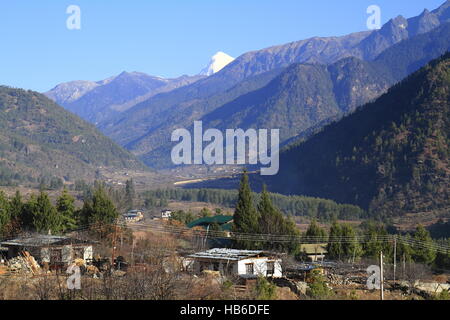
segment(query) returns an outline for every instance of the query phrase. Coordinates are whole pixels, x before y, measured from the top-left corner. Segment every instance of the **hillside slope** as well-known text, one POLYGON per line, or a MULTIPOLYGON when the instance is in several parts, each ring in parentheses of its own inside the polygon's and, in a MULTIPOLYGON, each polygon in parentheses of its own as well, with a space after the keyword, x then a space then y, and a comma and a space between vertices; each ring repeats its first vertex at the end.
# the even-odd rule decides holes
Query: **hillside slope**
POLYGON ((145 170, 145 166, 129 153, 104 136, 92 126, 59 106, 49 99, 39 93, 1 86, 0 91, 0 183, 13 183, 23 181, 33 181, 42 176, 63 178, 67 181, 84 178, 94 178, 99 167, 108 167, 120 169, 136 169, 145 170))
POLYGON ((383 217, 401 215, 408 213, 435 212, 447 214, 450 204, 450 53, 431 63, 392 88, 375 102, 361 107, 353 114, 336 123, 329 125, 321 132, 305 142, 291 147, 281 155, 280 171, 278 175, 268 179, 270 189, 277 192, 299 194, 328 198, 344 203, 352 203, 370 209, 372 213, 383 217))

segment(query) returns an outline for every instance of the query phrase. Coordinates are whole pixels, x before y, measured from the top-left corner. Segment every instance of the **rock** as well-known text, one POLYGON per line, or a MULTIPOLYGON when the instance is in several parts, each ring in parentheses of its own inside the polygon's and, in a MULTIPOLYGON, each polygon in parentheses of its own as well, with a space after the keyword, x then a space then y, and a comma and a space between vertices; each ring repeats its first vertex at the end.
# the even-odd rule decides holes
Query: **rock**
POLYGON ((299 282, 295 282, 295 283, 298 293, 305 295, 306 295, 306 293, 308 288, 308 284, 306 282, 298 281, 299 282))

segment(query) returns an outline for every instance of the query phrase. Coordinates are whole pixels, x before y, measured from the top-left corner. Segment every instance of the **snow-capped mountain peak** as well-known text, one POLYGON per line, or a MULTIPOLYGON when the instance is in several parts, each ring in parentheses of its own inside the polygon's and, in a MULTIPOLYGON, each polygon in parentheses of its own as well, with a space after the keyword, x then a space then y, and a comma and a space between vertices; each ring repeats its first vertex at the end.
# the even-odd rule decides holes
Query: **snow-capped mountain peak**
POLYGON ((200 74, 203 75, 209 76, 220 71, 221 70, 226 66, 233 61, 234 61, 234 58, 223 52, 219 51, 212 57, 210 62, 207 67, 202 70, 200 74))

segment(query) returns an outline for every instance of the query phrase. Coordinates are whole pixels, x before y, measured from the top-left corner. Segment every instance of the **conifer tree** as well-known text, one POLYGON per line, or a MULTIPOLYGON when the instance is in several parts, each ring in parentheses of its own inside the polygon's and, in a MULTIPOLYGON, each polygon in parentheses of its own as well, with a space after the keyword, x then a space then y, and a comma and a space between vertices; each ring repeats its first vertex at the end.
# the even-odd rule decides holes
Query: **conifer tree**
POLYGON ((312 219, 309 227, 304 236, 307 241, 310 240, 318 241, 322 242, 327 240, 327 233, 324 229, 320 227, 315 219, 312 219))
POLYGON ((11 217, 14 219, 20 219, 21 216, 23 211, 24 205, 22 198, 22 197, 19 191, 16 191, 15 195, 10 201, 10 205, 11 217))
POLYGON ((355 259, 361 256, 362 254, 362 249, 360 244, 356 236, 356 232, 352 226, 348 224, 343 224, 341 228, 341 235, 343 240, 344 240, 342 244, 342 250, 343 256, 349 259, 349 260, 355 258, 355 259))
POLYGON ((10 209, 8 200, 3 192, 0 192, 0 235, 2 235, 5 230, 6 226, 10 223, 11 219, 10 209))
POLYGON ((434 244, 429 232, 420 224, 416 229, 416 230, 412 238, 415 243, 412 247, 413 251, 413 260, 416 262, 428 264, 432 264, 436 257, 436 251, 432 248, 433 244, 434 244))
POLYGON ((55 233, 59 233, 62 229, 62 220, 55 207, 53 206, 47 193, 41 192, 37 198, 31 203, 31 210, 33 218, 33 224, 35 231, 47 234, 48 232, 55 233))
POLYGON ((92 203, 88 204, 86 208, 88 217, 88 223, 100 223, 109 224, 114 223, 118 216, 118 212, 110 198, 107 195, 103 187, 99 186, 95 191, 92 198, 92 203))
MULTIPOLYGON (((244 171, 242 176, 238 195, 238 199, 235 210, 234 215, 234 220, 233 231, 239 233, 255 233, 259 230, 258 225, 259 216, 257 211, 254 206, 251 189, 249 184, 247 171, 244 171)), ((236 243, 238 247, 245 249, 250 249, 254 248, 254 244, 251 243, 251 241, 240 240, 236 243)))
POLYGON ((342 235, 341 226, 335 220, 332 224, 331 229, 330 227, 329 242, 327 248, 328 254, 330 258, 335 259, 340 259, 343 254, 343 250, 341 242, 341 233, 342 235))
POLYGON ((134 208, 134 203, 135 191, 133 179, 126 181, 125 192, 125 207, 128 209, 126 210, 130 210, 134 208))
POLYGON ((62 220, 62 230, 65 231, 76 228, 76 220, 74 215, 75 211, 75 203, 74 205, 75 200, 68 192, 65 187, 63 191, 57 201, 56 208, 62 220))

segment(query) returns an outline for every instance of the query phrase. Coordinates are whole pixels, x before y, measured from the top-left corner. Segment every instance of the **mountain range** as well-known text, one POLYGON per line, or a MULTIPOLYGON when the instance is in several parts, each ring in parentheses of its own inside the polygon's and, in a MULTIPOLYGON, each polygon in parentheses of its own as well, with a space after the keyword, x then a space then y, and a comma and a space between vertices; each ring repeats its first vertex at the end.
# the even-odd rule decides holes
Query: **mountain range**
MULTIPOLYGON (((447 51, 449 47, 448 21, 450 14, 450 0, 432 12, 426 10, 418 17, 407 19, 400 16, 390 21, 379 30, 356 33, 344 37, 314 38, 244 54, 213 75, 167 93, 156 95, 149 99, 118 115, 110 121, 101 122, 97 125, 104 133, 138 156, 149 166, 158 168, 170 166, 168 158, 171 145, 170 136, 174 129, 191 127, 194 120, 203 119, 220 128, 235 128, 238 124, 244 129, 254 126, 266 125, 283 130, 282 136, 285 142, 331 117, 338 117, 379 96, 391 85, 447 51), (351 57, 372 63, 371 68, 377 70, 375 79, 384 79, 381 83, 372 82, 376 84, 372 88, 370 83, 374 73, 362 77, 354 88, 341 82, 339 86, 328 86, 326 97, 331 97, 331 104, 326 106, 326 110, 316 104, 321 98, 311 90, 306 94, 311 100, 308 106, 300 96, 285 98, 276 95, 292 92, 287 87, 293 83, 285 81, 286 87, 282 88, 279 76, 293 75, 295 70, 312 70, 312 67, 292 67, 292 64, 320 64, 329 69, 331 65, 339 66, 340 61, 351 57), (349 96, 349 91, 363 89, 358 99, 349 96), (269 96, 270 100, 262 101, 261 96, 269 96), (403 69, 398 72, 390 72, 392 68, 403 69), (283 98, 288 105, 281 106, 283 98), (337 107, 332 103, 340 103, 342 107, 337 107), (284 112, 289 108, 290 116, 284 112), (390 54, 385 52, 394 47, 390 54), (360 80, 368 80, 367 85, 360 80), (252 116, 245 117, 248 111, 252 116), (278 82, 277 86, 270 81, 278 82), (305 107, 310 109, 305 113, 305 107), (252 118, 256 120, 244 121, 252 118), (293 119, 292 123, 286 119, 293 119)), ((297 83, 297 89, 308 79, 304 76, 297 83)), ((314 79, 315 84, 324 84, 320 79, 314 79)))
POLYGON ((146 74, 138 72, 123 72, 119 75, 99 82, 83 81, 75 81, 61 84, 44 94, 73 113, 94 124, 107 120, 115 115, 125 111, 142 101, 144 101, 159 93, 168 92, 172 90, 194 82, 204 76, 184 76, 174 79, 166 79, 159 77, 150 76, 146 74))
POLYGON ((73 182, 79 179, 93 179, 98 178, 98 171, 101 167, 116 170, 128 169, 146 171, 146 167, 130 153, 119 146, 99 132, 94 126, 67 111, 43 95, 36 92, 0 86, 0 184, 35 183, 41 181, 49 181, 55 178, 73 182))
POLYGON ((355 112, 339 121, 326 126, 323 130, 305 141, 292 145, 281 154, 279 175, 266 179, 271 190, 287 194, 299 194, 329 198, 339 202, 356 204, 370 211, 374 215, 383 218, 413 213, 432 213, 447 214, 450 203, 450 117, 450 52, 446 55, 432 62, 393 87, 389 91, 374 102, 362 106, 355 112))
POLYGON ((201 71, 200 75, 210 76, 220 71, 221 70, 233 61, 234 61, 234 58, 223 52, 219 51, 212 57, 210 62, 206 68, 201 71))
POLYGON ((260 127, 281 129, 282 143, 287 143, 312 132, 352 111, 357 107, 378 97, 394 84, 450 49, 450 0, 446 2, 434 11, 424 10, 421 15, 409 19, 399 16, 386 23, 380 30, 359 32, 341 37, 313 38, 246 53, 234 60, 225 54, 219 53, 202 75, 180 79, 167 80, 138 73, 125 73, 97 84, 82 82, 87 86, 62 96, 67 102, 55 99, 59 86, 47 94, 68 109, 94 124, 109 137, 136 155, 149 166, 159 168, 170 167, 169 155, 172 144, 169 139, 174 129, 191 127, 194 120, 203 120, 206 127, 229 128, 241 128, 260 127), (214 61, 225 60, 228 64, 219 71, 214 73, 214 61))
MULTIPOLYGON (((450 30, 447 23, 443 23, 428 33, 419 33, 388 48, 376 58, 365 63, 358 58, 344 58, 328 65, 323 64, 326 74, 316 72, 317 77, 307 72, 318 69, 311 63, 294 66, 286 62, 287 68, 278 68, 261 73, 257 72, 241 80, 242 72, 235 72, 237 64, 243 66, 242 61, 248 61, 248 69, 261 70, 255 67, 261 64, 258 58, 249 59, 249 54, 240 57, 216 74, 166 94, 158 95, 121 114, 110 123, 100 123, 99 128, 109 136, 141 158, 147 165, 158 168, 170 166, 171 131, 178 128, 190 128, 194 120, 204 120, 205 127, 230 128, 280 128, 283 143, 331 118, 337 118, 380 95, 390 86, 433 59, 445 53, 450 47, 450 30), (239 81, 229 89, 227 84, 239 81), (348 61, 356 62, 361 61, 358 67, 348 61), (359 74, 363 65, 368 67, 359 74)), ((379 31, 383 34, 392 29, 385 26, 379 31)), ((261 53, 251 53, 252 56, 258 57, 261 53)), ((387 25, 396 25, 393 21, 387 25)), ((267 70, 275 66, 266 66, 267 70)), ((264 61, 272 61, 266 57, 264 61)))

